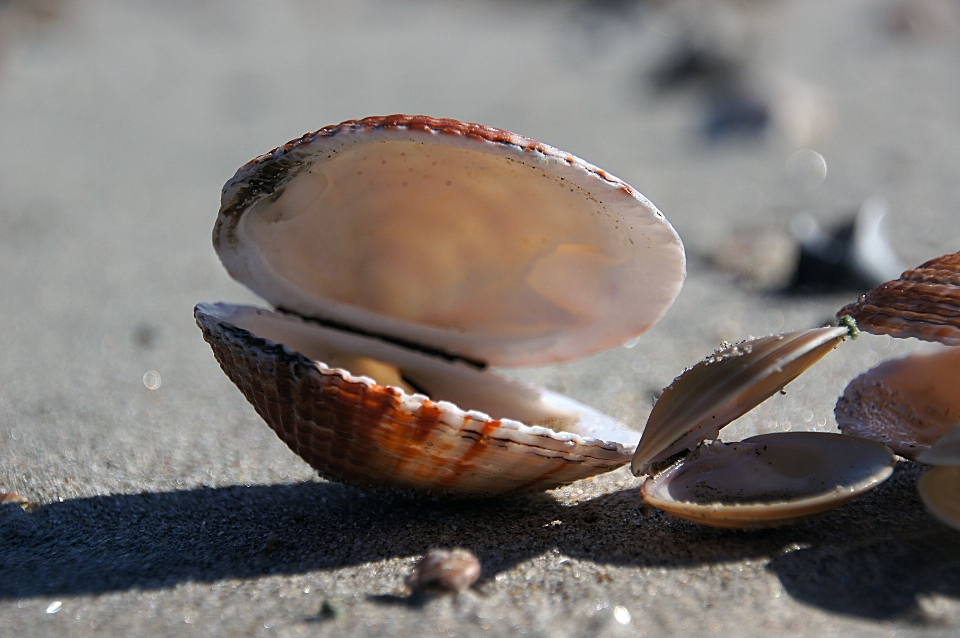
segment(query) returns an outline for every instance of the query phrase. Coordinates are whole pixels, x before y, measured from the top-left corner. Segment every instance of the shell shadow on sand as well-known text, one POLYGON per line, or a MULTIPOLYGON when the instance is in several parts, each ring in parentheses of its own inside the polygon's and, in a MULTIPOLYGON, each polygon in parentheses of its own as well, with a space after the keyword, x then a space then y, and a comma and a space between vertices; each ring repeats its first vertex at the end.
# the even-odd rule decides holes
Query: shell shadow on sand
POLYGON ((833 611, 870 618, 912 618, 917 615, 917 596, 936 593, 960 598, 960 574, 948 568, 960 559, 960 539, 928 515, 914 493, 920 466, 910 463, 900 467, 890 481, 860 500, 813 520, 773 530, 735 532, 705 528, 655 512, 643 517, 638 490, 619 491, 568 507, 545 493, 483 499, 433 500, 383 492, 366 492, 343 485, 320 482, 246 487, 203 488, 173 492, 91 497, 49 504, 30 514, 13 504, 0 507, 0 598, 93 594, 134 589, 155 589, 183 583, 255 578, 273 574, 301 574, 423 554, 431 546, 458 546, 472 551, 484 565, 479 587, 495 587, 495 576, 526 560, 555 551, 578 561, 617 566, 681 568, 747 559, 769 559, 767 566, 795 599, 833 611))

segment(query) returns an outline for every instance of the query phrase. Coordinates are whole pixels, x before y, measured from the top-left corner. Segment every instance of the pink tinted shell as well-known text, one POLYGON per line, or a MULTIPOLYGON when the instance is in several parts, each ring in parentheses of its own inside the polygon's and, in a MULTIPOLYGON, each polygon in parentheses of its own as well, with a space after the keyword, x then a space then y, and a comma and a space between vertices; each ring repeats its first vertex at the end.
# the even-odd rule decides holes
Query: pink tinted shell
POLYGON ((914 459, 960 422, 960 348, 952 347, 934 353, 917 354, 887 361, 852 380, 836 403, 835 416, 841 432, 882 442, 902 456, 914 459))
POLYGON ((652 203, 620 179, 564 151, 500 129, 453 120, 418 116, 395 115, 348 121, 310 133, 249 162, 224 186, 220 212, 213 233, 213 244, 229 274, 276 307, 369 334, 381 335, 491 365, 510 366, 541 365, 581 357, 625 343, 657 322, 675 300, 685 276, 685 255, 678 235, 652 203))

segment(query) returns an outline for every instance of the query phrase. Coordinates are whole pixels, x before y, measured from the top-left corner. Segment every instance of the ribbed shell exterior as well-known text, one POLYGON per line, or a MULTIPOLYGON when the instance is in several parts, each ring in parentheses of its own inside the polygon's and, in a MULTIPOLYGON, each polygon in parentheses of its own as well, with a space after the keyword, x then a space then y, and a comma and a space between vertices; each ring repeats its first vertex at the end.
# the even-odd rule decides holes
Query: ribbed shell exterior
POLYGON ((953 253, 928 261, 917 268, 905 271, 898 280, 888 282, 861 296, 858 301, 841 309, 836 316, 850 315, 855 319, 860 329, 875 334, 887 334, 899 338, 912 337, 954 346, 960 345, 960 253, 953 253))
POLYGON ((621 446, 506 420, 495 420, 477 412, 465 412, 450 403, 433 401, 418 395, 410 396, 395 388, 381 386, 364 377, 355 377, 322 364, 203 312, 199 306, 194 315, 220 366, 267 423, 288 446, 325 477, 353 483, 407 489, 479 494, 549 489, 614 469, 630 461, 630 453, 621 446))

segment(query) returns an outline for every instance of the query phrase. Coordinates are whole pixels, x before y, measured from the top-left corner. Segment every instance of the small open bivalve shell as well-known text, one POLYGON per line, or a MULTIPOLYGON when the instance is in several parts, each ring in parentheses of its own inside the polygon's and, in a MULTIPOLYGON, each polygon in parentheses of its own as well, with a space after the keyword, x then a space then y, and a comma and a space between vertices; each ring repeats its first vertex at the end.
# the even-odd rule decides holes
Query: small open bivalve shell
POLYGON ((891 474, 895 456, 882 444, 843 435, 816 432, 798 433, 775 433, 753 437, 739 443, 699 442, 718 437, 719 430, 775 393, 834 348, 848 335, 850 328, 844 326, 800 331, 750 340, 726 347, 682 374, 664 392, 653 409, 631 465, 637 476, 689 449, 694 451, 667 468, 646 479, 641 491, 647 503, 685 519, 713 527, 744 528, 781 525, 836 507, 879 485, 891 474))
POLYGON ((496 377, 487 366, 540 365, 584 356, 626 342, 658 321, 677 296, 685 274, 684 249, 675 231, 650 202, 622 181, 572 155, 506 131, 452 120, 399 115, 344 122, 302 137, 248 163, 225 186, 212 242, 228 272, 282 312, 222 304, 198 304, 194 315, 222 368, 282 439, 325 476, 370 485, 477 493, 551 488, 623 465, 640 435, 609 418, 568 398, 496 377))
POLYGON ((688 449, 692 450, 699 441, 716 439, 720 429, 746 413, 777 392, 836 346, 849 333, 846 327, 828 327, 756 338, 723 348, 683 373, 661 394, 650 415, 631 465, 634 475, 643 474, 650 465, 688 449))

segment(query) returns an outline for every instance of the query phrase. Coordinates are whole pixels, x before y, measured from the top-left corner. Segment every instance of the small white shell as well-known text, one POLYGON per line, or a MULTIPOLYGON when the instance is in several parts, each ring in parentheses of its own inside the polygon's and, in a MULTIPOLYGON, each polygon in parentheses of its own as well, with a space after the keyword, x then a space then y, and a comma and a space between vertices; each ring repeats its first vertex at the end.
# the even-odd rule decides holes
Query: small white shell
POLYGON ((738 443, 725 444, 717 442, 703 444, 692 455, 644 483, 641 493, 647 503, 682 518, 713 527, 734 528, 766 527, 786 524, 838 506, 876 487, 891 475, 895 458, 891 451, 880 443, 843 435, 816 432, 766 434, 750 438, 738 443))

